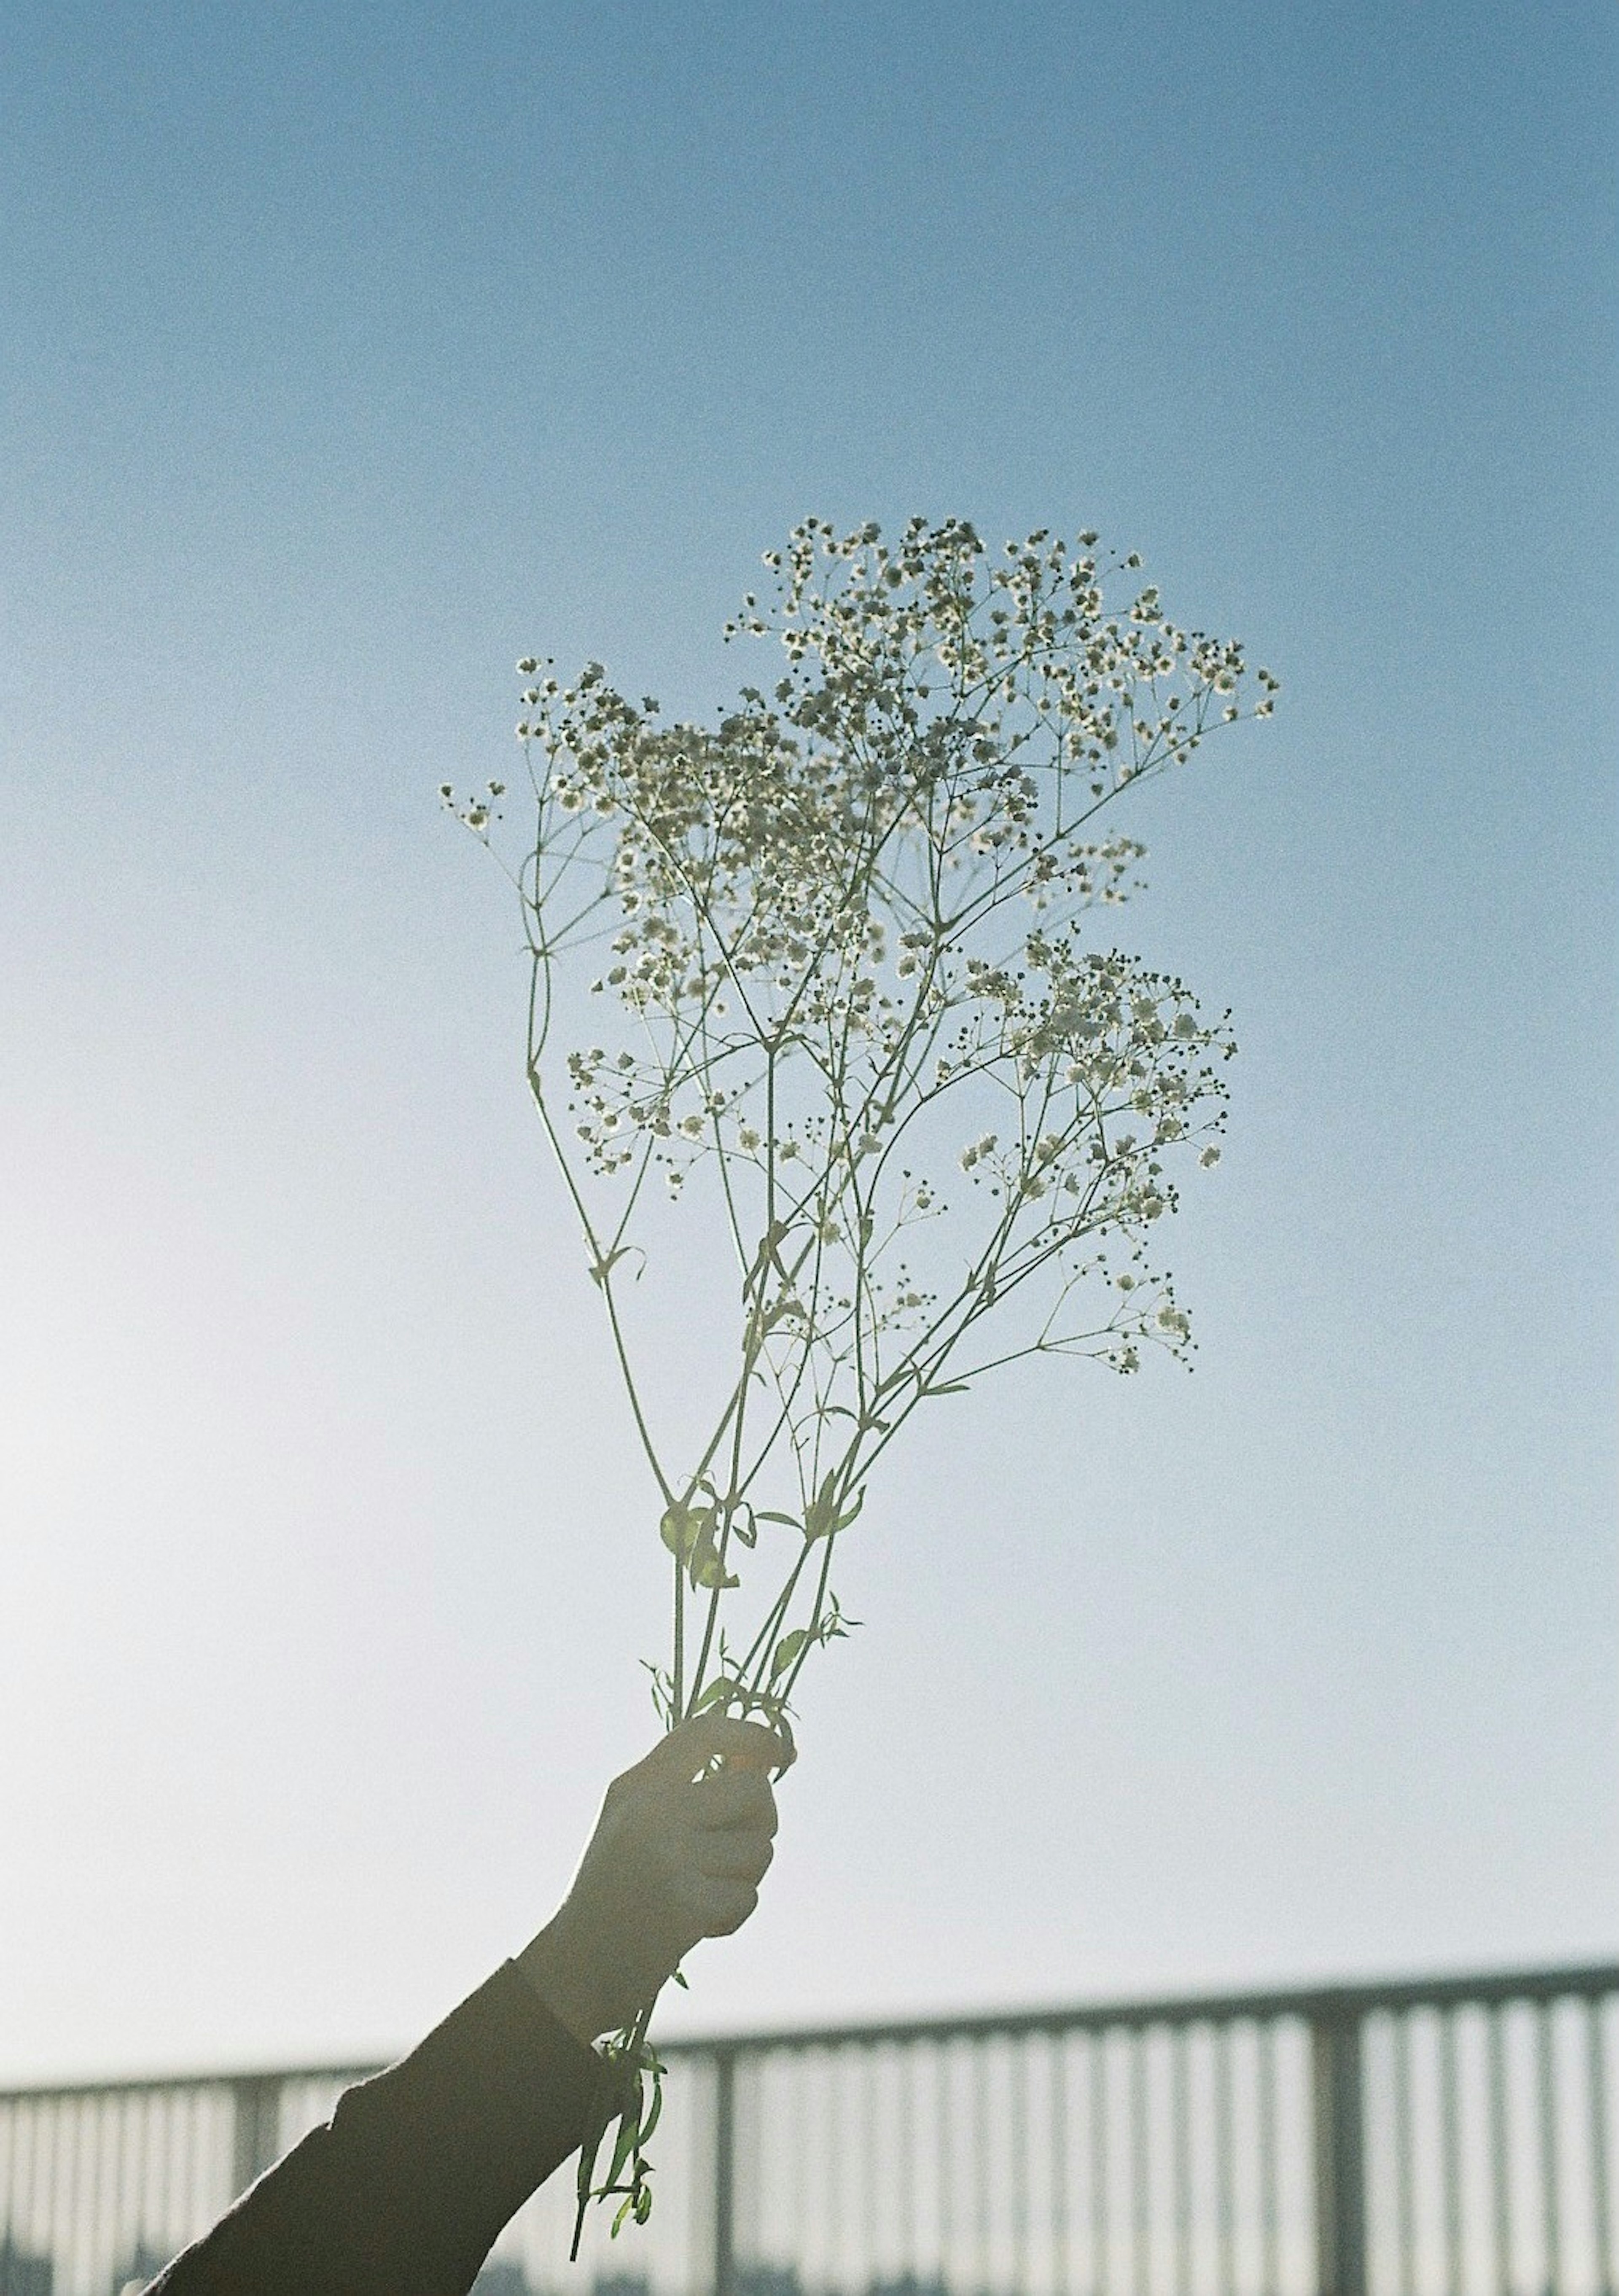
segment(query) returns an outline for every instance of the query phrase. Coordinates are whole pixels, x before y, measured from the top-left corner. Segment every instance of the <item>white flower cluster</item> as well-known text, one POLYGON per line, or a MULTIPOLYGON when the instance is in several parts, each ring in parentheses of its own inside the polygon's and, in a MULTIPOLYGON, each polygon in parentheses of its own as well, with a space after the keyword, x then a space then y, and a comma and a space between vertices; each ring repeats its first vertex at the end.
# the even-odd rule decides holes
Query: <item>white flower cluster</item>
MULTIPOLYGON (((1210 726, 1242 713, 1249 678, 1241 646, 1171 622, 1153 586, 1109 595, 1140 564, 1038 531, 993 558, 970 524, 913 520, 892 549, 873 524, 843 535, 811 519, 768 558, 775 597, 748 596, 726 636, 778 636, 787 666, 770 694, 750 685, 715 726, 664 722, 656 702, 620 693, 594 662, 566 686, 536 657, 519 664, 538 833, 520 876, 537 980, 529 1073, 556 1147, 628 1191, 591 1247, 608 1288, 644 1179, 655 1172, 677 1194, 699 1163, 716 1168, 740 1266, 765 1272, 745 1288, 742 1353, 788 1397, 778 1431, 811 1489, 834 1410, 861 1427, 936 1388, 972 1325, 1044 1270, 1059 1301, 1107 1267, 1106 1236, 1139 1260, 1149 1229, 1178 1202, 1170 1163, 1217 1160, 1230 1035, 1204 1022, 1185 988, 1089 940, 1092 917, 1133 890, 1144 849, 1128 836, 1097 840, 1091 824, 1126 785, 1190 758, 1210 726), (553 1072, 549 1037, 561 972, 573 951, 594 955, 588 984, 619 1016, 605 1042, 571 1050, 553 1072), (945 1102, 1001 1111, 954 1160, 986 1209, 969 1232, 936 1166, 945 1102), (962 1242, 953 1284, 936 1249, 925 1282, 895 1267, 904 1232, 944 1218, 962 1242)), ((1030 1346, 1084 1349, 1129 1367, 1147 1340, 1182 1351, 1190 1331, 1164 1280, 1131 1277, 1092 1330, 1047 1318, 1030 1346)), ((1259 669, 1248 715, 1269 714, 1277 681, 1259 669)), ((461 812, 487 835, 488 800, 461 812)))
MULTIPOLYGON (((813 519, 767 560, 778 588, 768 604, 750 595, 727 636, 778 636, 787 668, 769 694, 751 685, 715 726, 665 723, 654 701, 629 699, 592 662, 566 687, 535 657, 519 664, 537 833, 518 874, 536 971, 529 1079, 557 1154, 623 1190, 599 1216, 574 1189, 609 1313, 644 1181, 657 1174, 677 1194, 699 1164, 713 1170, 742 1277, 740 1378, 721 1414, 732 1472, 715 1496, 717 1592, 732 1522, 773 1459, 790 1467, 789 1507, 765 1513, 809 1529, 831 1462, 844 1499, 912 1406, 973 1376, 977 1330, 993 1313, 1011 1341, 987 1362, 1042 1351, 1088 1352, 1131 1370, 1148 1342, 1185 1351, 1190 1327, 1165 1278, 1145 1268, 1146 1239, 1177 1202, 1174 1166, 1217 1161, 1231 1039, 1224 1021, 1206 1024, 1184 986, 1092 939, 1093 922, 1135 890, 1143 849, 1131 837, 1096 839, 1095 816, 1131 783, 1189 758, 1210 726, 1242 713, 1249 679, 1240 646, 1173 624, 1150 586, 1111 604, 1110 587, 1138 567, 1037 531, 993 560, 969 524, 913 521, 892 550, 872 525, 842 536, 813 519), (551 1033, 576 955, 609 1025, 556 1059, 551 1033), (741 1439, 761 1378, 778 1398, 751 1448, 741 1439)), ((455 810, 487 842, 500 787, 455 810)), ((774 1636, 752 1678, 779 1702, 791 1687, 769 1671, 774 1636)), ((1248 715, 1269 714, 1277 681, 1258 670, 1248 715)), ((707 1685, 673 1674, 676 1707, 707 1685)))

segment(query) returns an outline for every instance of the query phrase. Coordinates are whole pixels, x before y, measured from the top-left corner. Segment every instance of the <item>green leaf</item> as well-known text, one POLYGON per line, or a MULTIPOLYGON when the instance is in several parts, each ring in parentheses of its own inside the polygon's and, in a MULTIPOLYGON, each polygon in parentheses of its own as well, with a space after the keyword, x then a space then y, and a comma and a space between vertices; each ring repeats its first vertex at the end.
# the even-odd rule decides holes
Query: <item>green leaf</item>
POLYGON ((828 1472, 815 1497, 807 1511, 803 1529, 806 1541, 813 1543, 820 1538, 830 1535, 838 1527, 835 1493, 837 1474, 835 1470, 828 1472))
POLYGON ((794 1629, 782 1638, 772 1656, 770 1669, 772 1678, 787 1670, 797 1658, 808 1638, 805 1629, 794 1629))
POLYGON ((660 1520, 660 1538, 666 1548, 688 1567, 693 1587, 732 1587, 740 1582, 724 1572, 714 1535, 717 1510, 712 1505, 699 1508, 680 1502, 666 1510, 660 1520))
POLYGON ((711 1534, 705 1533, 691 1560, 690 1575, 694 1587, 726 1589, 737 1587, 740 1583, 738 1576, 725 1573, 718 1553, 713 1544, 711 1534))
POLYGON ((740 1693, 741 1686, 733 1681, 724 1677, 717 1677, 703 1691, 690 1709, 691 1714, 695 1715, 718 1704, 732 1702, 740 1693))
POLYGON ((636 2146, 640 2136, 639 2118, 640 2108, 638 2101, 634 2110, 626 2110, 621 2120, 606 2181, 610 2185, 617 2184, 620 2174, 636 2146))
POLYGON ((853 1522, 861 1513, 864 1503, 865 1488, 863 1484, 856 1492, 852 1505, 839 1516, 836 1528, 840 1531, 853 1522))
POLYGON ((768 1510, 756 1510, 755 1521, 779 1523, 802 1531, 803 1526, 797 1518, 787 1513, 768 1510))
POLYGON ((660 1538, 667 1549, 683 1562, 689 1557, 701 1529, 707 1510, 695 1510, 683 1504, 676 1504, 665 1511, 660 1520, 660 1538))

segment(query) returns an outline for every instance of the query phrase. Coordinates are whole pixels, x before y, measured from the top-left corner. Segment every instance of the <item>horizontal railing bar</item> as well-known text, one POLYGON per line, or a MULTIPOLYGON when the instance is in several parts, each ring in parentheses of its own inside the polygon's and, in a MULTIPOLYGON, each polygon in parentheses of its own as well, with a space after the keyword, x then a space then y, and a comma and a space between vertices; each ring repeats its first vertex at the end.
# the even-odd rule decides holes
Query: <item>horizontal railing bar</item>
MULTIPOLYGON (((1137 1998, 1051 2007, 793 2026, 691 2037, 652 2037, 665 2057, 740 2058, 777 2052, 1222 2024, 1293 2018, 1313 2023, 1344 2021, 1377 2013, 1581 1999, 1595 2002, 1619 1992, 1619 1961, 1558 1968, 1309 1986, 1246 1992, 1137 1998)), ((0 2103, 40 2103, 179 2089, 221 2092, 250 2082, 346 2084, 369 2077, 391 2060, 338 2062, 0 2087, 0 2103)))
POLYGON ((691 2038, 652 2037, 662 2054, 752 2054, 781 2050, 992 2038, 1269 2021, 1289 2016, 1313 2022, 1384 2011, 1580 1999, 1599 2000, 1619 1991, 1619 1962, 1550 1970, 1484 1973, 1457 1977, 1312 1986, 1263 1991, 1132 1999, 1052 2007, 773 2029, 691 2038))
POLYGON ((375 2075, 397 2059, 379 2058, 358 2062, 260 2066, 239 2070, 209 2070, 126 2077, 111 2076, 77 2081, 20 2085, 0 2088, 0 2105, 61 2102, 92 2102, 100 2097, 138 2096, 170 2091, 229 2092, 242 2085, 304 2083, 350 2085, 375 2075))

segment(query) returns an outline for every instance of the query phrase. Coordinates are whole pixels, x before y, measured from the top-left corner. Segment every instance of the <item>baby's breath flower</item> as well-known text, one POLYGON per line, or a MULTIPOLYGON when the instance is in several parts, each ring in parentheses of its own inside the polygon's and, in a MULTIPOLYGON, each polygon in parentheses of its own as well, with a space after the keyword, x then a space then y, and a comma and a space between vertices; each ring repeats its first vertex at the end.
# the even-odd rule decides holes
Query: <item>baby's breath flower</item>
MULTIPOLYGON (((714 1368, 717 1425, 695 1483, 663 1458, 638 1398, 634 1417, 658 1486, 662 1545, 681 1591, 674 1660, 654 1681, 668 1724, 707 1700, 780 1720, 806 1655, 846 1631, 822 1563, 858 1513, 871 1463, 908 1411, 992 1362, 1039 1352, 1090 1354, 1127 1374, 1150 1342, 1185 1356, 1190 1330, 1165 1276, 1105 1267, 1114 1238, 1141 1266, 1147 1228, 1175 1208, 1177 1158, 1215 1163, 1230 1033, 1203 1022, 1187 989, 1112 946, 1111 912, 1140 889, 1138 841, 1095 836, 1094 816, 1141 780, 1182 767, 1219 723, 1271 709, 1277 684, 1232 642, 1182 628, 1124 558, 1037 529, 993 554, 968 521, 913 519, 896 539, 809 517, 765 561, 773 592, 746 594, 726 639, 780 641, 776 667, 712 724, 679 722, 617 688, 594 661, 565 685, 540 656, 522 656, 519 732, 536 801, 536 836, 519 870, 536 974, 528 1081, 591 1230, 591 1274, 610 1306, 633 1397, 635 1377, 616 1301, 649 1270, 644 1181, 724 1221, 713 1234, 740 1261, 738 1348, 691 1352, 692 1392, 714 1368), (773 1523, 795 1572, 750 1648, 725 1638, 771 1551, 773 1523), (953 1144, 974 1187, 946 1201, 934 1163, 953 1144), (561 1046, 585 989, 603 1045, 561 1046)), ((498 843, 504 783, 467 802, 440 798, 485 843, 498 843)), ((626 2152, 634 2214, 650 2194, 638 2146, 626 2152)))

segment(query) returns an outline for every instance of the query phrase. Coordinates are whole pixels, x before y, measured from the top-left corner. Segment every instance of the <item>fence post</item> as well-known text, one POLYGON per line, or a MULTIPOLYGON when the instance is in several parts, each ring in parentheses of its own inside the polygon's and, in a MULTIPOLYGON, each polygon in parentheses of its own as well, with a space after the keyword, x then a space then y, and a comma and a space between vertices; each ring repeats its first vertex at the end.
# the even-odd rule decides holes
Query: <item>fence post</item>
POLYGON ((1314 2177, 1318 2291, 1321 2296, 1366 2296, 1364 2117, 1362 2091, 1361 2015, 1353 2003, 1327 1998, 1312 2010, 1310 2020, 1312 2065, 1314 2177))
POLYGON ((734 2242, 735 2054, 723 2045, 714 2051, 715 2081, 714 2296, 735 2296, 734 2242))
POLYGON ((276 2076, 241 2079, 231 2083, 233 2110, 233 2198, 245 2191, 278 2156, 282 2080, 276 2076))

